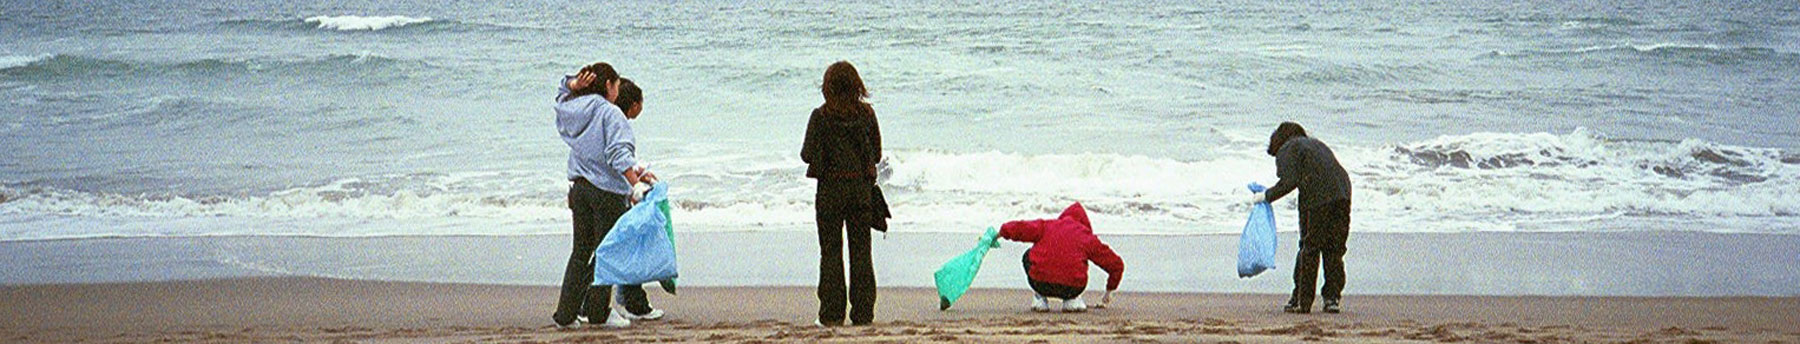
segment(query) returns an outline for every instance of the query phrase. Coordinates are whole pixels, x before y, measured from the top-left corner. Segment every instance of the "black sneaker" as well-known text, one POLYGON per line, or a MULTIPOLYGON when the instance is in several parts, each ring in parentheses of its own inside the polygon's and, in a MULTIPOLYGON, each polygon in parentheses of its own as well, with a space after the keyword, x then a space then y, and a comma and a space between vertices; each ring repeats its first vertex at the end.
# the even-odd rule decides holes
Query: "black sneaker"
POLYGON ((563 321, 553 316, 553 323, 557 329, 579 329, 581 325, 581 320, 578 316, 576 319, 570 319, 566 322, 563 321))
POLYGON ((1341 312, 1340 305, 1337 300, 1325 300, 1321 310, 1325 313, 1336 314, 1341 312))
POLYGON ((1310 306, 1303 306, 1292 304, 1288 304, 1290 305, 1285 305, 1282 309, 1283 313, 1306 314, 1310 313, 1310 306))

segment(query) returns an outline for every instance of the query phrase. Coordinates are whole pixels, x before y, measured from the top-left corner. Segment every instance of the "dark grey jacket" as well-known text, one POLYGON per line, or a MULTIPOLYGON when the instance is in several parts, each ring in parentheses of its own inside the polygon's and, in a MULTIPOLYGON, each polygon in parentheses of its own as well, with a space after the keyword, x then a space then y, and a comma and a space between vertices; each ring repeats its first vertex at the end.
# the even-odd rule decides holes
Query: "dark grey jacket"
POLYGON ((829 208, 850 212, 849 218, 884 233, 888 228, 886 220, 891 214, 883 193, 875 183, 877 178, 877 165, 881 159, 881 141, 879 125, 872 109, 865 104, 849 108, 851 113, 835 113, 823 106, 814 110, 809 119, 801 154, 802 160, 809 165, 805 176, 819 180, 816 202, 829 208))
POLYGON ((1279 199, 1295 189, 1300 189, 1299 207, 1304 210, 1326 205, 1338 200, 1350 200, 1352 195, 1352 186, 1346 171, 1340 164, 1330 149, 1321 141, 1305 136, 1296 136, 1283 143, 1277 155, 1277 174, 1280 179, 1278 183, 1265 192, 1266 198, 1271 202, 1279 199))

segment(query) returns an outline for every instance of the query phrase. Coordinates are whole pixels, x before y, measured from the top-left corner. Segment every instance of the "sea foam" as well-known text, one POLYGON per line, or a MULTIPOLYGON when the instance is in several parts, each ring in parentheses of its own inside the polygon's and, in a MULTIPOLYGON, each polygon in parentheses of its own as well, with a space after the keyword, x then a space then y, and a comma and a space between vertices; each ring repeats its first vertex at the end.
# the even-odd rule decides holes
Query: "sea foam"
POLYGON ((0 69, 8 69, 28 66, 35 63, 52 59, 55 56, 51 54, 42 54, 40 55, 25 56, 19 55, 0 55, 0 69))
POLYGON ((425 17, 389 16, 366 16, 345 15, 341 16, 315 16, 306 18, 304 22, 316 24, 318 29, 328 29, 342 31, 351 31, 362 30, 373 31, 401 27, 409 25, 431 22, 433 18, 425 17))
MULTIPOLYGON (((1696 227, 1645 229, 1800 234, 1800 192, 1800 155, 1775 149, 1735 146, 1699 140, 1657 141, 1615 139, 1594 131, 1578 130, 1568 133, 1479 133, 1384 145, 1333 145, 1334 151, 1352 175, 1358 232, 1581 231, 1622 223, 1713 219, 1696 227)), ((961 231, 1018 219, 1051 217, 1073 201, 1087 205, 1101 234, 1233 234, 1241 225, 1244 210, 1235 206, 1246 182, 1276 183, 1274 161, 1252 143, 1234 142, 1230 153, 1193 161, 1120 154, 1037 154, 898 150, 886 151, 888 176, 880 181, 894 214, 893 223, 907 231, 961 231)), ((519 228, 557 228, 567 222, 566 182, 554 173, 514 171, 507 172, 356 177, 268 193, 211 196, 120 194, 22 186, 0 187, 0 214, 70 218, 141 219, 208 218, 340 220, 349 221, 450 221, 451 234, 516 234, 519 228)), ((662 158, 656 164, 659 176, 676 184, 670 193, 680 230, 776 230, 809 228, 813 220, 813 186, 798 159, 751 155, 662 158)), ((1283 223, 1292 216, 1295 196, 1276 204, 1283 223)))

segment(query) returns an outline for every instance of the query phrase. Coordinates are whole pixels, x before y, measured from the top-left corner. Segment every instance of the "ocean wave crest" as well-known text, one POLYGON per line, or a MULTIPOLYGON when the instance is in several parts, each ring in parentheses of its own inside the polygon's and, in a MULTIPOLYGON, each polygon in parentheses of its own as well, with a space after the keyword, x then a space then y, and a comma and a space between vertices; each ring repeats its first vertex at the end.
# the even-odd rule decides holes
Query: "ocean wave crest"
POLYGON ((361 32, 464 32, 489 31, 530 30, 544 30, 548 28, 537 26, 467 22, 458 20, 423 17, 395 16, 328 16, 322 15, 302 18, 268 19, 236 19, 220 21, 217 25, 227 28, 282 32, 329 32, 338 33, 361 32))
POLYGON ((1711 179, 1718 186, 1733 186, 1795 177, 1794 166, 1800 162, 1796 154, 1774 149, 1734 146, 1693 139, 1675 141, 1611 139, 1591 130, 1581 129, 1565 136, 1543 133, 1521 135, 1485 133, 1444 138, 1408 145, 1394 146, 1395 161, 1403 159, 1423 168, 1485 169, 1490 170, 1517 169, 1632 169, 1681 180, 1711 179))
POLYGON ((1663 43, 1646 45, 1628 44, 1605 45, 1563 50, 1525 50, 1514 52, 1508 52, 1496 50, 1483 54, 1483 58, 1502 58, 1517 59, 1604 56, 1610 55, 1623 57, 1659 59, 1678 62, 1693 62, 1720 65, 1729 65, 1765 62, 1800 62, 1800 55, 1764 47, 1751 46, 1737 47, 1724 47, 1716 45, 1663 43))
POLYGON ((211 58, 172 62, 123 60, 59 54, 39 56, 22 63, 0 69, 0 76, 31 79, 82 78, 122 75, 151 76, 196 76, 225 77, 255 73, 301 73, 309 75, 339 75, 354 74, 356 78, 366 79, 383 75, 404 76, 404 70, 409 68, 428 67, 424 62, 386 57, 381 55, 364 53, 360 54, 338 54, 302 59, 231 59, 211 58))
POLYGON ((373 31, 431 22, 433 18, 427 17, 388 16, 367 16, 343 15, 341 16, 314 16, 303 19, 305 23, 317 24, 317 28, 342 31, 373 31))
POLYGON ((1350 63, 1346 64, 1330 63, 1315 66, 1281 76, 1278 80, 1301 84, 1381 85, 1416 82, 1433 79, 1445 75, 1440 68, 1426 64, 1401 64, 1379 63, 1370 64, 1350 63))
MULTIPOLYGON (((1650 230, 1682 230, 1800 234, 1800 192, 1800 154, 1769 148, 1735 146, 1700 140, 1636 140, 1612 138, 1596 131, 1582 129, 1567 133, 1479 133, 1373 146, 1333 145, 1334 151, 1353 177, 1359 232, 1432 232, 1586 230, 1622 220, 1642 221, 1712 219, 1704 228, 1646 228, 1650 230)), ((1234 206, 1248 182, 1276 183, 1274 164, 1253 138, 1227 142, 1227 152, 1201 161, 1100 153, 1030 154, 995 152, 889 151, 882 184, 898 225, 908 231, 951 230, 991 225, 1009 220, 1050 217, 1074 201, 1088 206, 1100 233, 1225 234, 1241 230, 1243 210, 1234 206)), ((251 219, 453 221, 549 227, 567 222, 566 183, 557 172, 519 171, 345 178, 319 185, 259 194, 195 195, 112 194, 16 184, 0 187, 0 215, 111 218, 191 218, 224 217, 251 219)), ((676 185, 671 194, 680 228, 804 228, 813 221, 813 185, 801 176, 805 164, 793 159, 758 155, 708 155, 657 160, 658 174, 676 185)), ((1292 211, 1294 196, 1276 205, 1285 214, 1292 211)))
POLYGON ((39 55, 26 56, 18 55, 8 55, 0 56, 0 70, 2 70, 28 66, 46 60, 56 57, 52 54, 41 54, 39 55))
POLYGON ((1362 202, 1370 197, 1359 196, 1359 202, 1385 208, 1401 214, 1415 212, 1432 216, 1471 214, 1519 218, 1611 214, 1623 216, 1734 217, 1747 218, 1800 216, 1800 195, 1782 191, 1800 187, 1800 167, 1789 158, 1792 154, 1776 149, 1735 146, 1693 139, 1674 141, 1616 139, 1585 129, 1566 134, 1508 134, 1486 133, 1446 137, 1362 153, 1363 165, 1352 170, 1364 178, 1359 185, 1376 187, 1375 202, 1362 202))

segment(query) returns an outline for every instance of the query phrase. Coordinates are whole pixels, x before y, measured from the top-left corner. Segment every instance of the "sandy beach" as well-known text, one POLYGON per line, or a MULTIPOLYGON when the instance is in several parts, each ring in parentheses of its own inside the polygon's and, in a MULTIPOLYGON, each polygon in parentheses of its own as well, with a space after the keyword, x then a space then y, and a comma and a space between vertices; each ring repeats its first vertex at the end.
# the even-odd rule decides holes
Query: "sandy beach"
MULTIPOLYGON (((898 233, 875 243, 881 290, 876 327, 812 329, 816 251, 805 232, 688 233, 679 236, 684 276, 678 297, 651 290, 652 301, 670 314, 664 321, 639 323, 627 330, 559 330, 549 327, 558 277, 569 243, 563 236, 318 238, 288 237, 138 238, 0 242, 0 341, 12 343, 267 342, 461 342, 490 343, 575 342, 775 343, 798 342, 925 343, 1065 343, 1069 342, 1172 343, 1386 342, 1553 343, 1608 342, 1659 343, 1800 343, 1800 294, 1793 292, 1800 275, 1792 266, 1741 263, 1790 259, 1800 243, 1787 237, 1677 233, 1366 234, 1353 237, 1344 314, 1291 315, 1276 311, 1290 285, 1285 267, 1248 280, 1231 275, 1235 236, 1105 236, 1127 258, 1127 281, 1113 307, 1082 314, 1032 314, 1016 259, 1023 246, 1008 243, 991 252, 974 289, 947 312, 940 312, 928 278, 932 269, 974 243, 969 234, 898 233), (1140 252, 1192 252, 1152 257, 1140 252)), ((1291 240, 1279 255, 1291 255, 1291 240)))
POLYGON ((652 291, 653 302, 670 314, 663 321, 639 322, 629 329, 554 329, 547 320, 556 292, 552 287, 360 281, 278 277, 143 283, 15 286, 2 288, 0 340, 17 343, 57 342, 110 343, 175 342, 241 343, 272 342, 386 343, 391 342, 559 343, 657 342, 670 343, 1066 343, 1070 342, 1185 343, 1375 342, 1390 343, 1569 343, 1592 342, 1669 343, 1800 343, 1800 321, 1794 316, 1800 297, 1690 297, 1366 296, 1349 299, 1345 314, 1281 314, 1275 308, 1282 294, 1122 293, 1112 307, 1083 314, 1035 314, 1024 308, 1028 295, 1023 289, 977 290, 948 312, 935 310, 935 293, 923 288, 889 288, 882 290, 877 326, 820 329, 809 326, 815 304, 810 287, 687 287, 678 298, 652 291))
MULTIPOLYGON (((1800 343, 1800 81, 1800 1, 1325 1, 477 1, 66 1, 0 0, 0 313, 0 343, 993 343, 1800 343), (641 166, 665 187, 681 293, 648 292, 667 318, 620 329, 558 329, 551 319, 575 241, 589 242, 586 180, 612 194, 630 189, 624 166, 641 166), (984 230, 1012 221, 1053 218, 1077 202, 1087 211, 1086 228, 1036 235, 1036 258, 1088 256, 1120 270, 1082 231, 1098 236, 1125 266, 1120 280, 1090 265, 1085 303, 1095 306, 1109 281, 1120 281, 1112 307, 1078 314, 1034 314, 1024 259, 1033 244, 1005 240, 988 251, 967 295, 941 312, 933 272, 976 245, 984 230), (869 244, 879 305, 871 327, 815 328, 821 261, 820 211, 867 198, 832 199, 832 179, 873 181, 891 218, 869 244), (1342 264, 1342 314, 1280 312, 1295 282, 1301 215, 1313 230, 1349 220, 1342 264), (1236 269, 1249 206, 1270 197, 1278 236, 1273 270, 1245 278, 1236 269), (602 61, 612 72, 582 86, 582 71, 602 61), (1301 187, 1255 197, 1253 185, 1301 187)), ((1040 280, 1081 285, 1076 264, 1032 258, 1040 280)), ((868 282, 857 240, 857 284, 868 282)))

